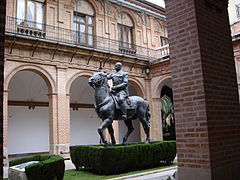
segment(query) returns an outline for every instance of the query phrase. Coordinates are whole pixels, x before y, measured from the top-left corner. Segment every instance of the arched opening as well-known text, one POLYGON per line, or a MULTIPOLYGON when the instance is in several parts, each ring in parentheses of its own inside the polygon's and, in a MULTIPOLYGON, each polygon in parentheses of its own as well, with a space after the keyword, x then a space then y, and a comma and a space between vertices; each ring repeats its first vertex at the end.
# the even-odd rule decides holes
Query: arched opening
POLYGON ((73 82, 70 88, 70 119, 71 145, 80 145, 95 144, 99 144, 100 140, 99 136, 97 132, 97 129, 100 124, 101 120, 98 117, 96 113, 93 105, 95 101, 94 97, 94 89, 89 86, 87 77, 79 76, 73 82))
POLYGON ((49 106, 48 108, 49 102, 48 95, 51 88, 49 88, 44 78, 35 72, 28 70, 24 70, 16 73, 11 79, 8 86, 9 91, 8 102, 8 153, 10 156, 13 155, 49 152, 49 106))
MULTIPOLYGON (((140 142, 141 140, 140 125, 140 121, 138 120, 133 120, 132 122, 134 129, 134 130, 130 136, 129 135, 128 142, 140 142)), ((119 121, 118 125, 119 133, 119 138, 120 142, 121 142, 127 131, 127 128, 124 122, 125 121, 119 121)), ((128 86, 129 92, 129 96, 139 96, 137 92, 138 92, 136 88, 135 88, 136 86, 131 82, 129 82, 128 86)))
POLYGON ((164 85, 162 88, 160 95, 161 99, 161 104, 162 126, 163 136, 163 140, 174 140, 176 139, 175 128, 174 108, 173 107, 173 94, 172 90, 168 85, 164 85))
POLYGON ((167 95, 172 101, 173 103, 173 92, 171 88, 166 85, 165 84, 162 88, 160 97, 164 97, 162 96, 167 95))

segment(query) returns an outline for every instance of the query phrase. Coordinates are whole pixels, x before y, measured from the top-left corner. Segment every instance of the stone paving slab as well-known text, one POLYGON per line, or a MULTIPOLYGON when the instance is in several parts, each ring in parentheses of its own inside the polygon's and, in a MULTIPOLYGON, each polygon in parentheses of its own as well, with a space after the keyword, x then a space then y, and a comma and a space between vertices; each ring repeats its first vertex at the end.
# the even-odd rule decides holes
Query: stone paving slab
POLYGON ((110 179, 108 180, 167 180, 168 177, 173 175, 177 169, 177 166, 173 166, 175 167, 168 168, 152 171, 142 173, 126 176, 110 179))

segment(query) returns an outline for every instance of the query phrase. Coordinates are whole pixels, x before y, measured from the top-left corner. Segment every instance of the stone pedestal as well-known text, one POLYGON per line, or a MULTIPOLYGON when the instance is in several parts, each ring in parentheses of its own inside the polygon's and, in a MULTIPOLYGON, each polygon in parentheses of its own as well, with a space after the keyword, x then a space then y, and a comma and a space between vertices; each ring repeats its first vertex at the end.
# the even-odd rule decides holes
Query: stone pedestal
POLYGON ((27 177, 25 171, 25 167, 32 164, 38 163, 40 161, 31 161, 26 163, 25 163, 10 167, 9 166, 8 179, 11 180, 27 180, 27 177))

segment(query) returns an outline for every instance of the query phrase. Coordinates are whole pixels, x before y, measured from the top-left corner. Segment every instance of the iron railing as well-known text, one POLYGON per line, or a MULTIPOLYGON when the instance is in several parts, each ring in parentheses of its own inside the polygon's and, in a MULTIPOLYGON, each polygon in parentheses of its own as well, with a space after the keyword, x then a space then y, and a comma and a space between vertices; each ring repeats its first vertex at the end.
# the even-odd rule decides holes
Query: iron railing
POLYGON ((152 49, 123 42, 107 38, 89 34, 87 34, 72 30, 58 27, 29 21, 24 20, 11 17, 7 16, 6 21, 5 32, 7 33, 37 38, 51 41, 80 46, 83 47, 92 48, 93 50, 97 50, 115 54, 126 55, 148 61, 159 59, 169 55, 168 46, 161 48, 156 49, 152 49))

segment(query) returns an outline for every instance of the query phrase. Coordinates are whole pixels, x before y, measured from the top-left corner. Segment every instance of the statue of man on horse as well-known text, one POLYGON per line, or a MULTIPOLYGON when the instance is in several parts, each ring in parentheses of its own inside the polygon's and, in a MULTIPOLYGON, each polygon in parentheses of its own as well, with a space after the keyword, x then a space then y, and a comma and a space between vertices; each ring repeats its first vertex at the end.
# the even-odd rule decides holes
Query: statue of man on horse
POLYGON ((138 119, 141 123, 144 129, 146 136, 146 143, 150 143, 150 120, 149 105, 147 101, 142 98, 138 96, 132 96, 128 97, 128 88, 127 90, 128 82, 128 73, 121 71, 123 65, 119 62, 115 64, 115 70, 117 71, 110 74, 105 73, 101 70, 97 72, 89 79, 89 83, 95 90, 95 109, 98 115, 103 121, 101 125, 99 126, 98 131, 102 141, 106 145, 111 145, 115 144, 114 130, 112 126, 113 120, 123 120, 126 125, 128 130, 125 136, 123 137, 122 144, 126 144, 128 136, 132 133, 134 129, 132 124, 132 120, 138 119), (108 129, 111 138, 111 142, 109 142, 104 138, 103 131, 106 129, 108 129), (113 86, 110 90, 108 83, 109 78, 113 80, 113 86))

